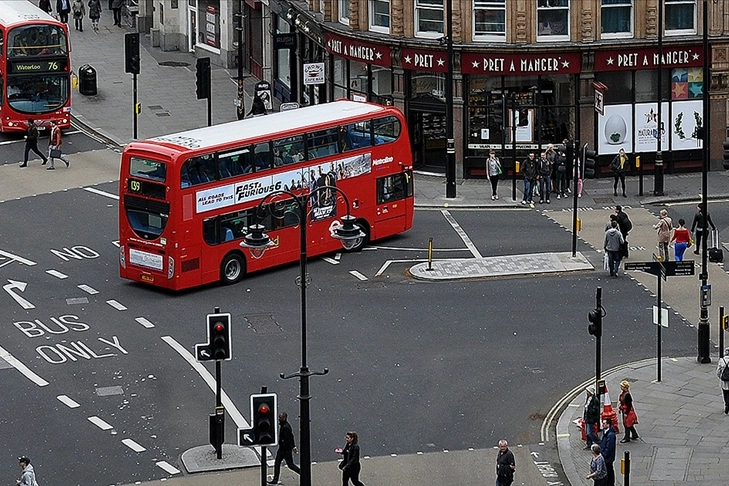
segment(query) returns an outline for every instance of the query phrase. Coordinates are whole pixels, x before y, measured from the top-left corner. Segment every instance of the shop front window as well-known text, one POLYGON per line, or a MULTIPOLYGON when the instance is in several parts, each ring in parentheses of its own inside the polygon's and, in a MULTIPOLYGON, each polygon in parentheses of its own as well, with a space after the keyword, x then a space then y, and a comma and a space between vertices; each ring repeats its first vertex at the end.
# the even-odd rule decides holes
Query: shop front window
POLYGON ((506 41, 505 29, 506 9, 506 0, 475 0, 473 8, 473 35, 474 41, 506 41))
POLYGON ((199 46, 211 48, 216 51, 220 49, 220 0, 200 0, 198 3, 198 19, 200 19, 198 26, 198 35, 197 42, 199 46))
POLYGON ((389 33, 390 25, 390 0, 370 0, 369 5, 369 19, 370 27, 371 31, 389 33))
POLYGON ((350 98, 357 101, 368 101, 369 85, 369 80, 367 64, 356 61, 349 61, 349 86, 351 93, 350 98))
POLYGON ((416 0, 416 24, 417 30, 416 35, 420 37, 429 37, 433 38, 442 36, 444 31, 443 24, 444 13, 443 0, 416 0))
POLYGON ((342 99, 346 99, 348 96, 347 60, 340 57, 335 57, 333 63, 334 64, 333 71, 333 100, 342 99))
POLYGON ((537 29, 538 41, 569 40, 569 22, 570 0, 538 0, 537 7, 537 29))
POLYGON ((696 34, 696 0, 665 0, 664 9, 664 17, 665 31, 667 35, 696 34))
POLYGON ((602 0, 602 5, 601 14, 602 20, 601 31, 603 39, 604 38, 632 37, 633 13, 633 4, 634 0, 602 0))

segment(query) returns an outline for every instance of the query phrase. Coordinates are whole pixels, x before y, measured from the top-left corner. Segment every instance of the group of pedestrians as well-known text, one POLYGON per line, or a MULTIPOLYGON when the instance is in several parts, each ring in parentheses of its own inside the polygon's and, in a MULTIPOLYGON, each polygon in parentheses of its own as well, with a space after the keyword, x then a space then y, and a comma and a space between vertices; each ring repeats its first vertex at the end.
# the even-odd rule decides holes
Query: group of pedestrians
MULTIPOLYGON (((83 33, 83 20, 87 14, 86 6, 88 5, 88 16, 92 23, 92 29, 97 32, 102 11, 101 0, 89 0, 85 5, 84 0, 56 0, 56 15, 59 20, 64 23, 68 23, 70 13, 74 21, 75 30, 83 33)), ((110 0, 109 5, 109 10, 113 11, 114 19, 114 25, 121 27, 121 9, 125 0, 110 0)), ((53 10, 51 0, 39 0, 38 6, 48 14, 53 15, 53 10)))
POLYGON ((56 121, 51 121, 51 129, 48 150, 48 156, 44 155, 38 148, 38 143, 39 133, 37 123, 32 119, 28 119, 25 140, 24 161, 20 165, 21 169, 27 167, 29 154, 31 151, 40 156, 43 161, 41 165, 46 165, 50 159, 50 164, 47 170, 55 170, 54 163, 56 158, 60 158, 65 163, 66 167, 70 167, 70 160, 61 152, 62 136, 61 130, 56 121))
POLYGON ((707 235, 704 234, 704 224, 710 226, 712 231, 716 230, 716 227, 711 219, 710 215, 705 212, 703 204, 698 204, 697 208, 697 212, 694 216, 690 231, 686 226, 686 222, 682 217, 678 221, 678 227, 674 229, 673 221, 668 215, 668 211, 664 209, 660 211, 659 221, 653 227, 657 232, 659 254, 662 261, 666 261, 670 260, 670 256, 669 247, 672 242, 674 245, 674 255, 676 261, 683 261, 686 250, 695 243, 694 254, 699 254, 699 249, 702 243, 707 245, 707 235), (692 232, 695 236, 695 241, 691 236, 692 232))
POLYGON ((605 230, 604 244, 604 248, 607 259, 607 268, 610 272, 611 276, 618 277, 621 259, 629 257, 628 233, 632 230, 632 223, 629 217, 622 209, 622 205, 616 205, 615 209, 615 213, 610 216, 610 220, 605 230))

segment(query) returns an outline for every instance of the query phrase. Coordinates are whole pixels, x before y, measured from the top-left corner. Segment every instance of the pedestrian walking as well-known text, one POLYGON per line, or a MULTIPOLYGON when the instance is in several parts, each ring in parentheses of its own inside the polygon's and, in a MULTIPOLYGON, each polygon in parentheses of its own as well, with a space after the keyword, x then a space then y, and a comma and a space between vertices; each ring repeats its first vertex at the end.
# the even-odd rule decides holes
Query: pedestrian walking
POLYGON ((717 372, 717 376, 720 380, 724 403, 724 413, 729 415, 729 348, 726 348, 723 357, 718 360, 717 372))
POLYGON ((540 197, 540 204, 543 204, 545 199, 546 199, 547 204, 550 204, 550 199, 551 183, 550 181, 552 164, 546 155, 546 152, 542 152, 538 164, 538 173, 540 197))
POLYGON ((702 240, 704 246, 708 245, 708 235, 704 235, 704 218, 707 217, 706 223, 711 227, 712 231, 717 229, 716 228, 710 216, 706 211, 705 213, 703 203, 699 203, 697 208, 698 210, 694 217, 690 231, 695 234, 695 245, 694 254, 698 255, 702 246, 702 240))
POLYGON ((515 461, 513 453, 509 450, 507 441, 503 439, 498 442, 499 451, 496 462, 496 486, 508 486, 512 484, 514 479, 515 465, 515 461))
POLYGON ((610 227, 605 233, 604 244, 604 249, 608 255, 608 266, 611 276, 617 277, 620 266, 621 257, 624 240, 622 235, 618 228, 618 224, 616 220, 611 220, 610 227))
POLYGON ((623 423, 625 431, 624 438, 620 440, 621 443, 625 443, 639 439, 635 426, 638 422, 638 418, 633 405, 633 400, 630 391, 630 383, 624 380, 620 383, 621 393, 619 397, 619 410, 623 417, 623 423))
POLYGON ((621 252, 621 258, 628 258, 629 254, 628 242, 627 238, 629 233, 632 229, 632 223, 629 217, 622 209, 622 205, 616 205, 615 209, 616 219, 618 223, 618 227, 625 240, 621 252))
POLYGON ((492 192, 491 200, 498 200, 497 188, 500 174, 502 173, 502 168, 499 159, 495 154, 495 150, 491 150, 489 154, 489 158, 487 160, 487 177, 490 182, 491 186, 492 192))
POLYGON ((248 114, 248 116, 252 116, 265 115, 267 114, 267 110, 265 104, 263 100, 259 95, 255 95, 253 99, 251 109, 248 114))
POLYGON ((616 435, 610 418, 606 418, 602 420, 603 435, 600 444, 601 453, 605 461, 605 465, 607 470, 607 475, 605 483, 605 486, 615 486, 615 478, 614 465, 616 454, 616 435))
POLYGON ((555 185, 556 177, 555 171, 556 159, 556 152, 553 144, 549 143, 545 152, 545 157, 549 160, 550 166, 550 192, 556 192, 556 183, 555 185))
POLYGON ((92 23, 92 29, 98 33, 99 27, 98 27, 101 14, 101 4, 100 0, 89 0, 88 4, 89 8, 89 17, 92 23))
POLYGON ((38 130, 34 120, 32 119, 28 119, 27 125, 24 156, 24 162, 19 166, 22 168, 27 167, 29 151, 32 151, 42 158, 42 165, 47 164, 47 158, 39 151, 37 146, 38 138, 38 130))
POLYGON ((113 13, 114 25, 117 26, 122 27, 121 22, 121 9, 124 3, 124 0, 111 0, 110 6, 113 13))
POLYGON ((524 196, 522 201, 522 205, 526 205, 527 203, 533 206, 533 189, 536 184, 537 174, 537 163, 535 159, 535 155, 533 152, 528 154, 528 156, 522 164, 521 170, 524 177, 524 196))
POLYGON ((691 238, 689 230, 685 228, 685 220, 681 217, 678 222, 680 226, 674 230, 671 238, 671 242, 675 242, 674 248, 675 258, 676 261, 683 261, 684 254, 689 245, 690 240, 691 238))
POLYGON ((291 426, 287 420, 287 413, 281 412, 278 417, 279 425, 279 442, 274 464, 274 471, 272 479, 267 484, 278 484, 281 466, 282 462, 285 461, 288 468, 295 473, 300 474, 300 468, 294 463, 292 453, 298 453, 298 449, 295 445, 294 435, 291 426))
POLYGON ((617 189, 619 180, 622 188, 622 196, 626 197, 625 173, 628 167, 629 161, 624 149, 621 148, 610 164, 610 168, 614 175, 614 196, 618 196, 617 189))
POLYGON ((84 6, 83 0, 73 0, 72 9, 75 29, 83 33, 83 19, 86 14, 85 4, 84 6))
POLYGON ((566 198, 566 194, 569 184, 567 177, 568 174, 567 169, 567 157, 564 151, 560 148, 556 153, 555 162, 556 185, 557 199, 566 198))
POLYGON ((358 436, 356 432, 352 431, 348 431, 345 435, 346 444, 344 449, 337 451, 343 455, 343 459, 339 464, 339 469, 342 470, 342 481, 343 486, 348 486, 349 480, 351 480, 354 486, 364 486, 359 479, 359 474, 361 469, 360 460, 360 448, 358 442, 358 436))
POLYGON ((593 443, 600 443, 600 439, 597 435, 595 430, 600 418, 600 405, 599 400, 595 393, 595 385, 590 385, 585 389, 586 393, 586 397, 583 414, 583 419, 587 440, 586 450, 589 450, 593 443))
POLYGON ((594 486, 604 486, 607 478, 607 470, 604 458, 601 453, 601 447, 597 444, 593 444, 591 447, 593 457, 590 463, 590 474, 585 477, 588 479, 593 479, 594 486))
POLYGON ((52 126, 48 150, 48 156, 50 159, 50 165, 46 170, 55 170, 54 164, 55 158, 60 158, 65 163, 66 167, 69 167, 70 163, 67 157, 63 155, 61 151, 62 137, 61 130, 56 121, 51 121, 52 126))
POLYGON ((659 221, 652 227, 657 230, 658 240, 659 254, 663 261, 669 261, 669 253, 668 246, 671 239, 671 234, 673 230, 672 219, 668 215, 667 210, 663 209, 660 212, 659 221))
POLYGON ((40 9, 44 11, 50 15, 52 12, 52 8, 51 1, 49 0, 39 0, 39 4, 38 5, 40 9))
POLYGON ((23 456, 19 458, 19 465, 22 471, 21 473, 21 477, 16 480, 17 486, 38 486, 36 479, 35 472, 33 467, 30 462, 30 458, 23 456))
POLYGON ((57 0, 56 5, 56 11, 59 17, 60 21, 67 24, 68 22, 68 17, 71 10, 71 0, 57 0))

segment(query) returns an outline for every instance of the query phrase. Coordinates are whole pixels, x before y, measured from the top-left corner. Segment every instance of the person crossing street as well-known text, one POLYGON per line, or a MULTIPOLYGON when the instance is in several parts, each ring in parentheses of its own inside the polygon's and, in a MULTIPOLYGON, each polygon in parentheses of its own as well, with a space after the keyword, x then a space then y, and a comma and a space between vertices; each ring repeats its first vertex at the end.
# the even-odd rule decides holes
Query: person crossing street
POLYGON ((279 484, 280 471, 282 462, 285 461, 288 468, 295 473, 300 474, 300 468, 294 463, 292 453, 298 453, 292 429, 287 420, 287 413, 281 412, 278 417, 279 423, 279 442, 274 464, 274 471, 272 479, 267 484, 279 484))

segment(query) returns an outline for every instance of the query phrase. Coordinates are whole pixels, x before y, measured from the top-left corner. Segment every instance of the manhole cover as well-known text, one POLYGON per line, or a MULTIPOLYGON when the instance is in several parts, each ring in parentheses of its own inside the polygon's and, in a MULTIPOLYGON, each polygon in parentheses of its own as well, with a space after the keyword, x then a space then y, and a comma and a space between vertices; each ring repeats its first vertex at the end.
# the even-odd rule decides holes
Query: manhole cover
POLYGON ((186 67, 190 66, 190 64, 186 62, 176 61, 164 61, 157 63, 161 66, 172 67, 186 67))
POLYGON ((250 329, 259 334, 271 334, 284 331, 279 324, 274 318, 272 314, 251 314, 244 317, 250 329))

